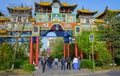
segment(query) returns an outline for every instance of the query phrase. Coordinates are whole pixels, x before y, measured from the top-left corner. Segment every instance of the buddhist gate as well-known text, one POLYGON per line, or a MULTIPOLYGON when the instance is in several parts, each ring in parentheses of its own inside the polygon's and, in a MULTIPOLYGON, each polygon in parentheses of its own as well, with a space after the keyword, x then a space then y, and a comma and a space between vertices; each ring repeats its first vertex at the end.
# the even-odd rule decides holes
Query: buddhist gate
MULTIPOLYGON (((63 37, 64 39, 64 50, 63 48, 64 57, 70 56, 70 45, 71 39, 72 39, 83 31, 89 31, 94 28, 96 27, 94 23, 103 23, 103 17, 105 17, 106 13, 107 10, 108 12, 108 7, 106 7, 105 12, 101 14, 96 17, 98 19, 96 20, 93 16, 98 12, 96 11, 85 10, 83 6, 81 10, 77 10, 77 12, 78 13, 74 14, 73 13, 77 6, 77 4, 69 4, 65 2, 61 2, 60 0, 53 0, 50 2, 45 2, 43 1, 39 2, 35 2, 35 12, 34 17, 33 19, 32 12, 32 8, 30 7, 26 7, 21 4, 21 6, 16 7, 7 7, 8 12, 10 13, 11 17, 7 17, 2 13, 0 11, 0 44, 1 44, 6 41, 9 42, 17 42, 15 41, 22 42, 30 42, 30 64, 33 64, 33 48, 34 44, 36 44, 35 63, 36 66, 38 66, 38 62, 39 44, 39 38, 42 37, 46 37, 49 32, 53 32, 55 33, 57 37, 63 37), (66 49, 67 47, 67 51, 66 49)), ((78 54, 78 48, 76 42, 75 44, 75 55, 77 58, 78 54)), ((79 53, 81 53, 80 55, 82 58, 82 52, 79 53)), ((111 9, 110 11, 112 11, 111 9)), ((116 12, 115 10, 114 12, 116 12)))

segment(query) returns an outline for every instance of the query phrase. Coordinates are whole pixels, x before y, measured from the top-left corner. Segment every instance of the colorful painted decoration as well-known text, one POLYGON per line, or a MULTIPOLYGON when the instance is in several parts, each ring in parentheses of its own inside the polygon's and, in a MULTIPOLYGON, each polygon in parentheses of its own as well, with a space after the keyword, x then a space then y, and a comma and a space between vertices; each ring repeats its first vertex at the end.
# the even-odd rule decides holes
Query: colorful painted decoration
POLYGON ((32 24, 30 23, 26 23, 24 27, 24 30, 31 30, 32 26, 32 24))
POLYGON ((80 26, 75 26, 75 35, 80 34, 81 30, 80 26))
POLYGON ((52 16, 52 21, 61 21, 61 14, 59 13, 53 13, 52 16))
POLYGON ((69 23, 75 23, 76 21, 76 15, 74 14, 67 14, 67 19, 65 20, 69 23))

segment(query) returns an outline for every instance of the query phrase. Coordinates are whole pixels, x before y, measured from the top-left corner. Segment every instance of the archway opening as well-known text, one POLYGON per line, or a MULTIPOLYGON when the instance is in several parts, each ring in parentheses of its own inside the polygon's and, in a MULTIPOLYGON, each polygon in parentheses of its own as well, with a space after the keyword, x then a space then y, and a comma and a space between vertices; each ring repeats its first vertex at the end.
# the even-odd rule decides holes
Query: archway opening
POLYGON ((59 24, 54 24, 50 29, 50 31, 63 31, 63 29, 61 25, 59 24))

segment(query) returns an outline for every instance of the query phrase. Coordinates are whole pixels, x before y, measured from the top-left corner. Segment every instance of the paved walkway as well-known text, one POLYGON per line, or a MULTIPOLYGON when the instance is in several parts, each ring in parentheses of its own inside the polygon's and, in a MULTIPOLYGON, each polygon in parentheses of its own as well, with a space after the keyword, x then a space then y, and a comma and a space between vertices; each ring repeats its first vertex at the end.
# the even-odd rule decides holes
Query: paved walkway
POLYGON ((64 71, 59 69, 57 70, 54 69, 46 70, 46 72, 42 73, 42 70, 38 69, 37 71, 36 69, 33 75, 34 76, 120 76, 120 70, 107 70, 99 71, 91 72, 91 71, 87 69, 77 70, 72 70, 74 69, 70 70, 66 70, 64 71))
POLYGON ((58 69, 57 70, 53 69, 46 70, 43 74, 41 69, 37 69, 37 71, 36 69, 33 76, 84 76, 92 74, 92 72, 91 71, 87 69, 77 70, 72 70, 74 69, 70 70, 65 70, 65 71, 58 69))

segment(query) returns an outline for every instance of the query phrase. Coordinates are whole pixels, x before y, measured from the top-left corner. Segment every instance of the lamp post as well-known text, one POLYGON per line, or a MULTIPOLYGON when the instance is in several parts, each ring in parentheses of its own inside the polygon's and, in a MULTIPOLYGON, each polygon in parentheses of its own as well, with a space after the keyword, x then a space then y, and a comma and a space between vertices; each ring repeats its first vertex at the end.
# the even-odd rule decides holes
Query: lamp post
POLYGON ((94 39, 94 35, 92 33, 90 36, 90 41, 92 44, 92 55, 93 67, 93 71, 95 71, 95 67, 94 60, 94 44, 93 46, 94 39))
POLYGON ((92 55, 93 67, 93 71, 95 71, 95 67, 94 56, 94 47, 93 43, 94 41, 94 37, 93 30, 92 23, 90 23, 92 30, 92 34, 90 34, 90 38, 89 36, 90 41, 92 44, 92 55))

